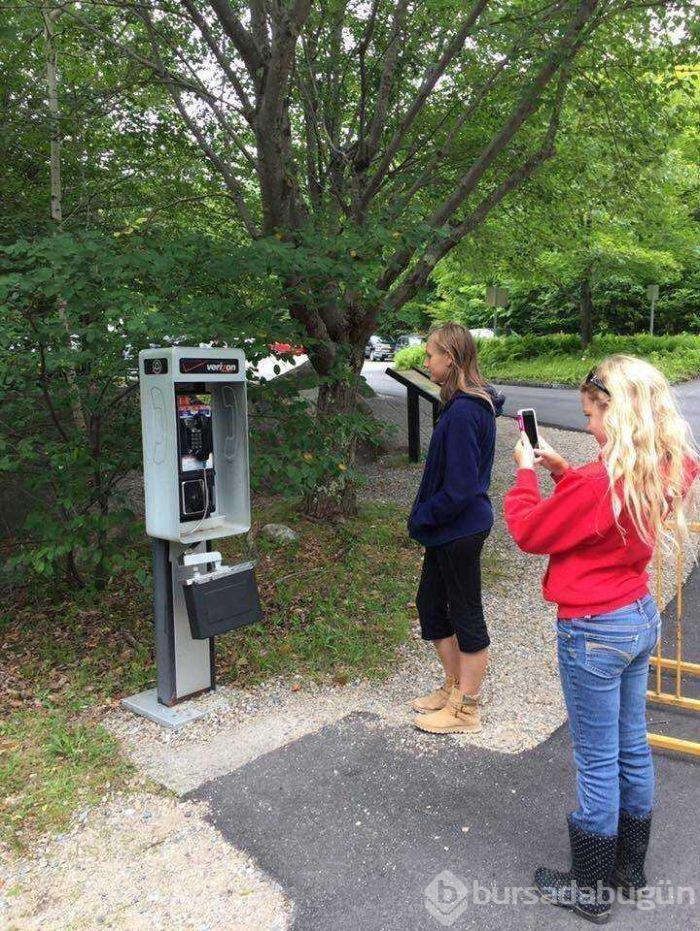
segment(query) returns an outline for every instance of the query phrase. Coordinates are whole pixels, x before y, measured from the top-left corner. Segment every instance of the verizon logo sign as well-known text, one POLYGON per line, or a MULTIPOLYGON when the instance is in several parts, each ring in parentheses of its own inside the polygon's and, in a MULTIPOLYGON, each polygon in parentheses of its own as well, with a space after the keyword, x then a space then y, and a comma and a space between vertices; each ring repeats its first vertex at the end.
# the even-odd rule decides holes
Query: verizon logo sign
POLYGON ((217 360, 198 358, 182 358, 180 361, 180 374, 199 374, 226 375, 237 374, 239 371, 239 361, 236 359, 217 359, 217 360))

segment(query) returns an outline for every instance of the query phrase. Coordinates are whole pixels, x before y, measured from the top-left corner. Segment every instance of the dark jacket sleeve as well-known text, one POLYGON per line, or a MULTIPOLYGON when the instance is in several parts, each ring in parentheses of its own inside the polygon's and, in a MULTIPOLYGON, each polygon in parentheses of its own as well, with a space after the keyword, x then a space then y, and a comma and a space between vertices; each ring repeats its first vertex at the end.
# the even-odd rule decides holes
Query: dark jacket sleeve
POLYGON ((445 438, 445 470, 442 488, 424 502, 417 504, 410 517, 409 526, 414 529, 440 526, 453 520, 455 516, 467 508, 477 495, 478 479, 481 451, 479 439, 480 431, 480 420, 478 412, 465 405, 466 409, 457 411, 447 426, 445 438))

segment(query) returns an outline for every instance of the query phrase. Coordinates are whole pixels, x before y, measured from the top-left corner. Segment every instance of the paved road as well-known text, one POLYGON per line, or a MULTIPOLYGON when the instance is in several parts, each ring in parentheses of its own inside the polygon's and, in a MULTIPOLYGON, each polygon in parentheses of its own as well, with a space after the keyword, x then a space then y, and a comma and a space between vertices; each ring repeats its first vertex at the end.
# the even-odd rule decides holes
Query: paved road
MULTIPOLYGON (((505 385, 499 387, 507 397, 504 412, 507 416, 514 416, 518 408, 533 407, 537 410, 539 422, 544 426, 551 426, 574 430, 583 430, 585 425, 581 409, 578 390, 573 389, 539 388, 505 385)), ((684 415, 689 420, 695 436, 700 442, 700 380, 695 380, 678 386, 674 389, 684 415)), ((380 395, 405 397, 405 389, 397 382, 385 374, 388 363, 367 362, 363 369, 363 374, 372 388, 380 395)))

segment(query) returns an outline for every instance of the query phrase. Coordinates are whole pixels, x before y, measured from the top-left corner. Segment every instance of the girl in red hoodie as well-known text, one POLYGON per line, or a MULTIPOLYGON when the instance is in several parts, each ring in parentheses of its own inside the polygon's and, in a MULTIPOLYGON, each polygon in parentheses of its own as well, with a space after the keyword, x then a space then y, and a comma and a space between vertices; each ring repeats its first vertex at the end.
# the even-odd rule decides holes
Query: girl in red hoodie
POLYGON ((543 584, 544 599, 557 603, 558 665, 567 709, 577 775, 578 809, 567 816, 573 866, 566 872, 540 867, 535 871, 535 884, 544 899, 569 908, 597 923, 608 920, 611 912, 607 882, 617 887, 626 897, 639 898, 646 883, 643 867, 649 840, 654 793, 654 770, 648 741, 645 711, 649 658, 660 637, 660 614, 649 592, 647 567, 660 537, 678 547, 678 538, 688 540, 686 493, 700 471, 690 428, 679 413, 668 382, 657 369, 643 360, 616 354, 604 360, 581 384, 581 399, 588 430, 601 447, 597 460, 575 469, 543 440, 534 451, 523 433, 515 450, 516 482, 505 498, 505 518, 511 535, 522 550, 550 556, 543 584), (553 496, 542 499, 534 464, 548 468, 555 484, 553 496))

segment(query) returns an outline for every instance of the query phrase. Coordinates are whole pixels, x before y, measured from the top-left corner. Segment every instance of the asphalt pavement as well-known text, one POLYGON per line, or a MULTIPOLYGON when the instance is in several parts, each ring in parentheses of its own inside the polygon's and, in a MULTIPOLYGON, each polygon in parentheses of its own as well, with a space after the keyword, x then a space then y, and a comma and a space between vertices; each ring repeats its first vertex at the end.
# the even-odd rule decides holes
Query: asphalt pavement
MULTIPOLYGON (((585 426, 578 389, 572 388, 543 388, 502 384, 496 384, 506 397, 504 415, 514 417, 519 408, 534 407, 537 412, 538 420, 542 425, 574 430, 583 430, 585 426)), ((696 438, 700 441, 700 378, 692 381, 675 386, 674 390, 683 414, 689 422, 696 438)), ((366 362, 362 372, 369 385, 380 395, 392 397, 405 397, 406 391, 400 384, 384 373, 391 364, 386 362, 366 362)))

